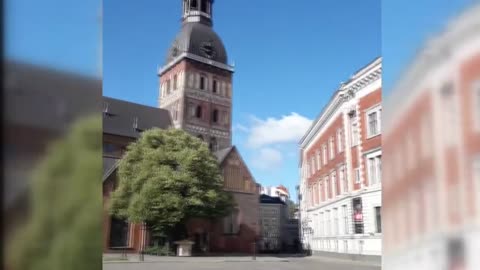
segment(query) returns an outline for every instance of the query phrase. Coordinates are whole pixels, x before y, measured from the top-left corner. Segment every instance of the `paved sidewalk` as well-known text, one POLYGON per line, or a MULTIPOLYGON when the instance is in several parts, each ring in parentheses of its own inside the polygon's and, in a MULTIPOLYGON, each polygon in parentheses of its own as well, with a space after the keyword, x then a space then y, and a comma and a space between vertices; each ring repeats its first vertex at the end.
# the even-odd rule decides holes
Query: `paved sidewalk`
MULTIPOLYGON (((271 256, 259 255, 253 260, 252 256, 223 256, 201 257, 186 257, 164 256, 160 256, 144 255, 144 261, 140 261, 139 254, 128 254, 126 259, 122 259, 121 254, 103 254, 103 264, 114 263, 152 263, 156 262, 175 263, 183 263, 181 262, 190 263, 204 263, 227 262, 256 262, 254 261, 263 262, 288 262, 289 260, 288 255, 271 256)), ((297 255, 292 257, 298 257, 297 255)))

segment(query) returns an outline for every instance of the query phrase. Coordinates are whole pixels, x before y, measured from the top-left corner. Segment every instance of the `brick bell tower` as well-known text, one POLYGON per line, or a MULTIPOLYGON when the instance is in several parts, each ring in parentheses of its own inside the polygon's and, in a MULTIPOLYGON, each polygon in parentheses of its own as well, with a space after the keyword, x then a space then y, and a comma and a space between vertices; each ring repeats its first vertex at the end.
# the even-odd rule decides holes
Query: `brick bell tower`
POLYGON ((205 141, 213 152, 232 146, 232 79, 234 70, 232 66, 228 65, 226 50, 219 36, 214 32, 212 18, 214 0, 182 0, 183 7, 182 26, 180 30, 167 53, 165 64, 158 72, 159 78, 159 107, 169 110, 175 127, 183 129, 205 141))

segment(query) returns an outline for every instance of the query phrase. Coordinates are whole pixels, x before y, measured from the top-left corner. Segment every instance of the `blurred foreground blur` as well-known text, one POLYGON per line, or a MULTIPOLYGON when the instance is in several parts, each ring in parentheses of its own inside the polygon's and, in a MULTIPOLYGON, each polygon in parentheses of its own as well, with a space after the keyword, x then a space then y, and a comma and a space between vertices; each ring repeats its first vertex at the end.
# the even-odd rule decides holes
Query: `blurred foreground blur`
POLYGON ((92 267, 80 268, 79 261, 88 260, 93 263, 92 258, 98 257, 97 264, 101 267, 101 184, 101 121, 91 121, 72 130, 72 126, 86 117, 96 113, 100 114, 101 80, 19 62, 11 61, 4 63, 4 99, 5 105, 4 144, 4 194, 3 198, 4 232, 4 256, 7 269, 93 269, 92 267))
POLYGON ((383 148, 385 159, 383 166, 383 202, 382 217, 384 226, 383 237, 383 270, 410 269, 434 270, 443 269, 480 269, 480 87, 480 5, 476 5, 467 10, 448 25, 447 29, 428 42, 410 65, 404 75, 394 88, 390 96, 386 98, 383 131, 383 148))

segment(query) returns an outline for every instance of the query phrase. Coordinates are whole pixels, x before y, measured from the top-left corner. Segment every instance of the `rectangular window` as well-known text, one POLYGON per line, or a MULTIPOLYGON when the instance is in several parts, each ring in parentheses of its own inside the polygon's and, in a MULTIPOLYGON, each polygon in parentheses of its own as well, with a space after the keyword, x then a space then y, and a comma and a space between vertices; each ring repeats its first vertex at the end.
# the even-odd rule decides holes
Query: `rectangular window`
POLYGON ((310 160, 307 160, 307 177, 310 177, 311 175, 311 169, 312 171, 310 160))
POLYGON ((341 153, 343 150, 343 129, 339 129, 338 131, 337 129, 337 149, 338 153, 341 153))
POLYGON ((380 134, 381 128, 381 107, 377 107, 367 112, 367 120, 368 126, 367 130, 368 132, 367 136, 370 137, 380 134))
POLYGON ((381 156, 377 156, 368 159, 369 173, 369 177, 370 183, 368 184, 373 185, 381 182, 381 156))
POLYGON ((478 196, 479 193, 480 195, 480 155, 479 155, 474 159, 473 164, 473 178, 474 186, 476 186, 476 193, 474 194, 478 194, 476 196, 478 204, 479 207, 480 205, 480 199, 478 196))
POLYGON ((455 131, 457 127, 457 113, 455 93, 454 85, 450 82, 443 85, 440 92, 442 96, 442 102, 443 122, 445 126, 444 130, 445 130, 444 134, 443 134, 445 138, 445 142, 450 145, 455 142, 455 131))
POLYGON ((327 218, 326 227, 326 231, 327 229, 326 235, 329 236, 331 235, 331 231, 330 218, 330 211, 326 211, 326 220, 327 218))
POLYGON ((321 202, 323 202, 325 200, 323 184, 323 181, 320 181, 319 194, 320 194, 321 202))
POLYGON ((341 184, 342 192, 343 193, 348 192, 348 182, 345 173, 345 167, 344 165, 339 168, 339 183, 341 184))
POLYGON ((177 90, 177 76, 175 73, 173 80, 173 90, 177 90))
POLYGON ((323 164, 326 165, 327 163, 327 145, 325 144, 323 144, 322 148, 323 158, 322 156, 323 160, 323 164))
POLYGON ((376 226, 376 231, 377 233, 381 233, 382 232, 381 221, 381 207, 375 207, 376 226))
POLYGON ((332 135, 329 140, 330 160, 334 159, 335 155, 334 139, 334 138, 332 135))
POLYGON ((317 169, 320 170, 321 168, 321 157, 320 152, 318 149, 316 152, 316 159, 317 169))
POLYGON ((330 197, 330 185, 329 178, 327 175, 325 178, 325 195, 327 201, 330 197))
POLYGON ((205 89, 206 80, 205 77, 201 76, 200 79, 200 89, 203 90, 205 89))
POLYGON ((472 111, 473 113, 472 118, 474 122, 474 125, 473 125, 477 131, 480 131, 480 80, 478 81, 476 81, 473 86, 473 103, 474 105, 472 111))
POLYGON ((312 170, 312 175, 315 174, 316 170, 316 166, 314 157, 311 158, 312 170))
POLYGON ((166 90, 167 94, 170 94, 171 88, 171 84, 170 80, 167 80, 166 85, 166 90))
POLYGON ((355 176, 355 183, 359 184, 361 182, 360 175, 360 168, 356 168, 354 172, 355 176))
POLYGON ((337 185, 336 176, 336 172, 334 172, 336 171, 332 172, 331 176, 332 190, 331 188, 332 192, 332 197, 336 197, 334 196, 338 195, 337 192, 337 185))
POLYGON ((338 235, 339 229, 338 213, 338 209, 336 208, 333 209, 334 226, 334 235, 338 235))
POLYGON ((324 213, 322 213, 324 212, 320 213, 320 223, 321 227, 320 228, 320 232, 322 236, 325 236, 325 229, 324 222, 325 224, 324 217, 324 213))
POLYGON ((237 234, 239 230, 238 221, 239 210, 238 209, 234 209, 231 214, 224 218, 224 233, 227 234, 237 234))
POLYGON ((347 205, 343 205, 342 208, 343 219, 344 227, 344 232, 345 234, 349 234, 348 218, 347 205))
POLYGON ((213 93, 217 93, 217 82, 218 81, 214 80, 213 79, 212 88, 213 93))
POLYGON ((354 198, 352 201, 353 214, 353 218, 355 229, 355 234, 363 234, 364 232, 363 212, 362 200, 361 197, 357 197, 359 198, 354 198))
POLYGON ((354 115, 351 119, 351 145, 352 147, 358 145, 359 141, 359 133, 358 128, 357 117, 355 116, 354 115))
POLYGON ((112 143, 104 143, 103 146, 103 155, 106 156, 117 157, 121 157, 122 153, 122 148, 120 145, 112 143))

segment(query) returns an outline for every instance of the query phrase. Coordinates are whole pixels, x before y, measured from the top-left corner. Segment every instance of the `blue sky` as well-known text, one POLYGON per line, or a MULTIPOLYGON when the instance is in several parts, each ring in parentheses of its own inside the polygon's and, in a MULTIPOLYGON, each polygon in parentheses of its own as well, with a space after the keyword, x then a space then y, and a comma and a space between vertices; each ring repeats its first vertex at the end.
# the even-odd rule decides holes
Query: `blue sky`
MULTIPOLYGON (((297 142, 342 80, 346 81, 353 72, 380 55, 380 0, 350 1, 273 1, 255 1, 254 6, 251 1, 228 0, 217 0, 214 6, 214 29, 224 41, 230 62, 235 64, 236 70, 233 81, 233 121, 234 131, 233 142, 238 148, 257 181, 264 185, 285 185, 295 197, 294 187, 299 182, 297 142)), ((158 90, 157 66, 163 65, 167 50, 180 28, 181 1, 169 1, 147 0, 141 1, 119 0, 104 0, 104 95, 153 106, 157 105, 158 90)))
POLYGON ((9 58, 39 65, 52 67, 93 76, 99 76, 101 69, 101 11, 101 0, 66 1, 62 0, 8 0, 4 2, 5 18, 5 55, 9 58))

